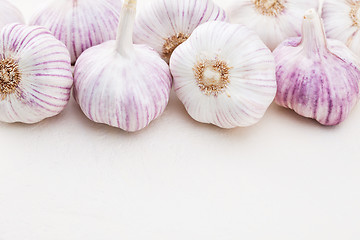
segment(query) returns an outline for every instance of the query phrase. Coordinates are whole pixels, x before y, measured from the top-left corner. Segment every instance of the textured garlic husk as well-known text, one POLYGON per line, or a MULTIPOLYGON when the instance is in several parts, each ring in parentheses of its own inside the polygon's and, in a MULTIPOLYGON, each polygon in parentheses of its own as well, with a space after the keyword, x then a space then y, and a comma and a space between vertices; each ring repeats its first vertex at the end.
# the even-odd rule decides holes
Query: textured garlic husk
POLYGON ((9 1, 5 0, 0 0, 0 30, 6 25, 12 23, 20 23, 20 24, 24 23, 24 18, 21 12, 12 4, 9 1))
POLYGON ((122 0, 56 0, 40 10, 31 20, 29 24, 43 26, 49 29, 54 35, 54 36, 65 44, 70 52, 72 64, 74 64, 83 51, 91 47, 116 38, 116 33, 122 0))
POLYGON ((64 44, 56 39, 48 30, 42 27, 32 27, 15 24, 11 24, 4 27, 0 34, 0 121, 10 123, 17 122, 30 123, 35 123, 49 117, 55 116, 63 110, 69 101, 71 88, 73 83, 73 79, 71 69, 70 56, 64 44))
POLYGON ((78 60, 75 66, 75 97, 85 115, 91 120, 97 122, 120 128, 126 131, 132 132, 140 130, 144 128, 153 120, 159 116, 166 108, 169 98, 172 80, 168 65, 161 58, 158 53, 149 47, 144 45, 136 45, 132 43, 133 26, 135 19, 136 0, 125 0, 121 14, 117 41, 109 41, 85 51, 78 60))
POLYGON ((324 2, 322 16, 324 24, 327 37, 339 40, 346 44, 354 53, 360 56, 360 5, 360 1, 352 0, 327 0, 324 2))
POLYGON ((192 34, 189 39, 175 50, 170 61, 170 67, 174 80, 174 88, 178 97, 182 101, 191 117, 200 122, 213 124, 222 128, 246 127, 255 124, 262 118, 275 96, 276 92, 275 65, 273 55, 256 34, 243 25, 231 24, 224 22, 209 22, 198 27, 192 34))
POLYGON ((305 117, 315 119, 320 123, 324 125, 336 125, 344 121, 358 101, 359 97, 359 89, 360 71, 357 58, 343 43, 337 40, 326 39, 322 23, 314 8, 306 12, 303 22, 302 38, 291 38, 282 43, 274 52, 276 63, 278 90, 276 98, 276 103, 286 108, 292 109, 297 113, 305 117))
POLYGON ((188 39, 195 28, 204 23, 210 21, 226 21, 227 18, 224 10, 218 6, 211 0, 178 0, 174 1, 170 0, 154 0, 142 9, 138 15, 134 31, 134 42, 140 44, 145 44, 155 49, 166 62, 169 62, 172 53, 176 47, 188 39))
POLYGON ((238 23, 243 24, 252 29, 257 33, 270 50, 274 50, 280 43, 290 37, 294 37, 301 36, 301 25, 303 14, 307 9, 314 8, 318 9, 319 1, 317 0, 235 0, 230 4, 229 9, 230 21, 233 23, 238 23))

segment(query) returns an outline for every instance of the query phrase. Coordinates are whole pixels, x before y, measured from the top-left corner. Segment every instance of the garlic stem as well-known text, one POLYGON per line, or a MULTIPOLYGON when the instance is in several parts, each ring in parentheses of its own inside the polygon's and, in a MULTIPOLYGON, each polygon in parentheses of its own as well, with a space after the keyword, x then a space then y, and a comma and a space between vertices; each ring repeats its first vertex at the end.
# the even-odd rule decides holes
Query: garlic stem
POLYGON ((304 50, 308 56, 314 56, 314 54, 318 54, 322 52, 327 50, 327 43, 324 28, 320 17, 315 9, 311 9, 307 11, 306 10, 303 23, 302 40, 301 44, 302 44, 304 50))
POLYGON ((137 0, 125 0, 121 11, 120 16, 118 31, 116 41, 116 49, 118 53, 124 56, 128 56, 130 53, 134 51, 133 42, 133 31, 136 13, 136 10, 137 0))

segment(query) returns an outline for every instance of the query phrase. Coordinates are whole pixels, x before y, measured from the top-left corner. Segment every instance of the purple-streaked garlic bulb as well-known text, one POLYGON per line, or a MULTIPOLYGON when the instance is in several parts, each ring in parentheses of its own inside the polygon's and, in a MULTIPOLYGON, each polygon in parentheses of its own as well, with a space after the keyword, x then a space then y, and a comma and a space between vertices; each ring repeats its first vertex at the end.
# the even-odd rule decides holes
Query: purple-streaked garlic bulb
POLYGON ((303 23, 302 38, 291 38, 282 43, 274 52, 276 63, 278 90, 276 98, 276 103, 286 108, 292 109, 297 113, 305 117, 315 119, 320 123, 324 125, 336 125, 344 121, 358 101, 359 97, 359 91, 360 71, 357 58, 343 43, 337 40, 326 39, 322 23, 320 18, 314 9, 306 11, 303 23))
POLYGON ((184 105, 191 117, 200 122, 213 124, 222 128, 229 128, 250 126, 258 122, 263 116, 275 97, 276 91, 275 66, 273 55, 256 34, 243 25, 231 24, 224 22, 208 22, 195 29, 190 38, 175 50, 170 61, 170 67, 174 80, 174 88, 177 95, 184 105))
POLYGON ((322 16, 327 37, 339 40, 346 44, 356 54, 360 57, 360 1, 356 0, 327 0, 324 2, 322 16))
POLYGON ((71 69, 70 56, 64 44, 58 40, 46 29, 42 27, 32 27, 15 24, 5 26, 1 31, 0 36, 0 121, 10 123, 17 122, 30 123, 35 123, 58 114, 65 108, 69 100, 73 79, 71 69))
POLYGON ((214 4, 212 0, 175 0, 154 0, 142 9, 137 18, 134 33, 134 42, 140 44, 144 44, 148 45, 156 50, 166 62, 169 62, 171 55, 175 48, 188 39, 191 34, 196 27, 208 21, 225 21, 227 18, 224 10, 214 4))
POLYGON ((23 24, 25 22, 22 13, 12 4, 7 0, 0 0, 0 30, 6 25, 12 23, 19 23, 23 24))
POLYGON ((318 8, 319 2, 318 0, 233 0, 232 4, 230 4, 229 10, 231 23, 239 23, 247 26, 257 32, 257 33, 270 50, 274 50, 279 44, 288 38, 301 36, 301 25, 303 14, 307 9, 314 8, 318 8))
POLYGON ((49 29, 54 35, 54 36, 65 44, 70 52, 72 64, 74 64, 83 51, 91 47, 116 38, 116 33, 122 0, 56 0, 41 10, 31 19, 30 24, 43 26, 49 29))
POLYGON ((75 65, 75 97, 85 115, 91 120, 97 122, 120 128, 126 131, 132 132, 140 130, 144 128, 153 120, 162 114, 166 107, 169 100, 171 85, 172 80, 168 65, 161 58, 158 53, 149 47, 144 45, 134 45, 132 39, 136 8, 136 0, 125 0, 120 18, 120 22, 117 39, 114 41, 109 41, 89 49, 82 54, 75 65))

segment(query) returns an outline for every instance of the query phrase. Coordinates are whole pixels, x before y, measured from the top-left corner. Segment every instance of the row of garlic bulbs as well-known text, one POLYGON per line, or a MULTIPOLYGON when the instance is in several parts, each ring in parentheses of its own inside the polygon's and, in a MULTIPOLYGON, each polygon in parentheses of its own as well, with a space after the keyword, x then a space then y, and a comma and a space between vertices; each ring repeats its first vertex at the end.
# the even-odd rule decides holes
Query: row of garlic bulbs
MULTIPOLYGON (((120 0, 61 0, 45 8, 34 17, 30 23, 47 27, 55 37, 43 28, 18 25, 9 25, 3 28, 0 35, 0 121, 34 123, 57 114, 63 109, 69 99, 72 80, 70 63, 76 62, 74 76, 74 96, 86 116, 96 122, 103 123, 129 131, 136 131, 145 127, 163 112, 168 102, 173 79, 175 92, 193 118, 200 122, 209 123, 225 128, 253 125, 260 120, 274 99, 280 105, 293 109, 303 116, 313 118, 325 125, 334 125, 343 121, 358 101, 360 72, 357 58, 340 41, 326 40, 320 19, 315 10, 308 10, 303 21, 305 9, 318 7, 318 2, 311 0, 238 0, 230 12, 231 21, 247 25, 230 24, 224 10, 209 0, 154 0, 139 14, 134 28, 136 4, 135 0, 125 0, 121 11, 120 0), (298 37, 287 41, 287 37, 298 37)), ((331 16, 331 11, 326 10, 334 1, 330 0, 324 4, 324 16, 331 16)), ((359 8, 351 7, 349 18, 356 19, 359 8)), ((348 0, 335 1, 347 4, 348 0)))

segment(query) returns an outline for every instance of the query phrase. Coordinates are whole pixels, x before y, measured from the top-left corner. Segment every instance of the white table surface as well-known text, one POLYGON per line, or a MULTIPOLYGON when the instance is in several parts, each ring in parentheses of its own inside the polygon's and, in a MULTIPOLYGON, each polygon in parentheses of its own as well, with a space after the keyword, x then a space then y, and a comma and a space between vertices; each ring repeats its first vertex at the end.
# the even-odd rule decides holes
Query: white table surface
MULTIPOLYGON (((0 124, 0 240, 111 240, 115 239, 148 240, 203 240, 320 240, 360 240, 360 104, 344 123, 336 127, 323 127, 311 120, 305 119, 288 110, 272 105, 263 120, 253 127, 225 130, 195 122, 187 114, 179 100, 173 94, 166 112, 146 129, 132 135, 117 129, 93 123, 86 118, 72 99, 63 114, 34 125, 14 124, 0 124)), ((28 17, 44 0, 12 0, 28 17)))

